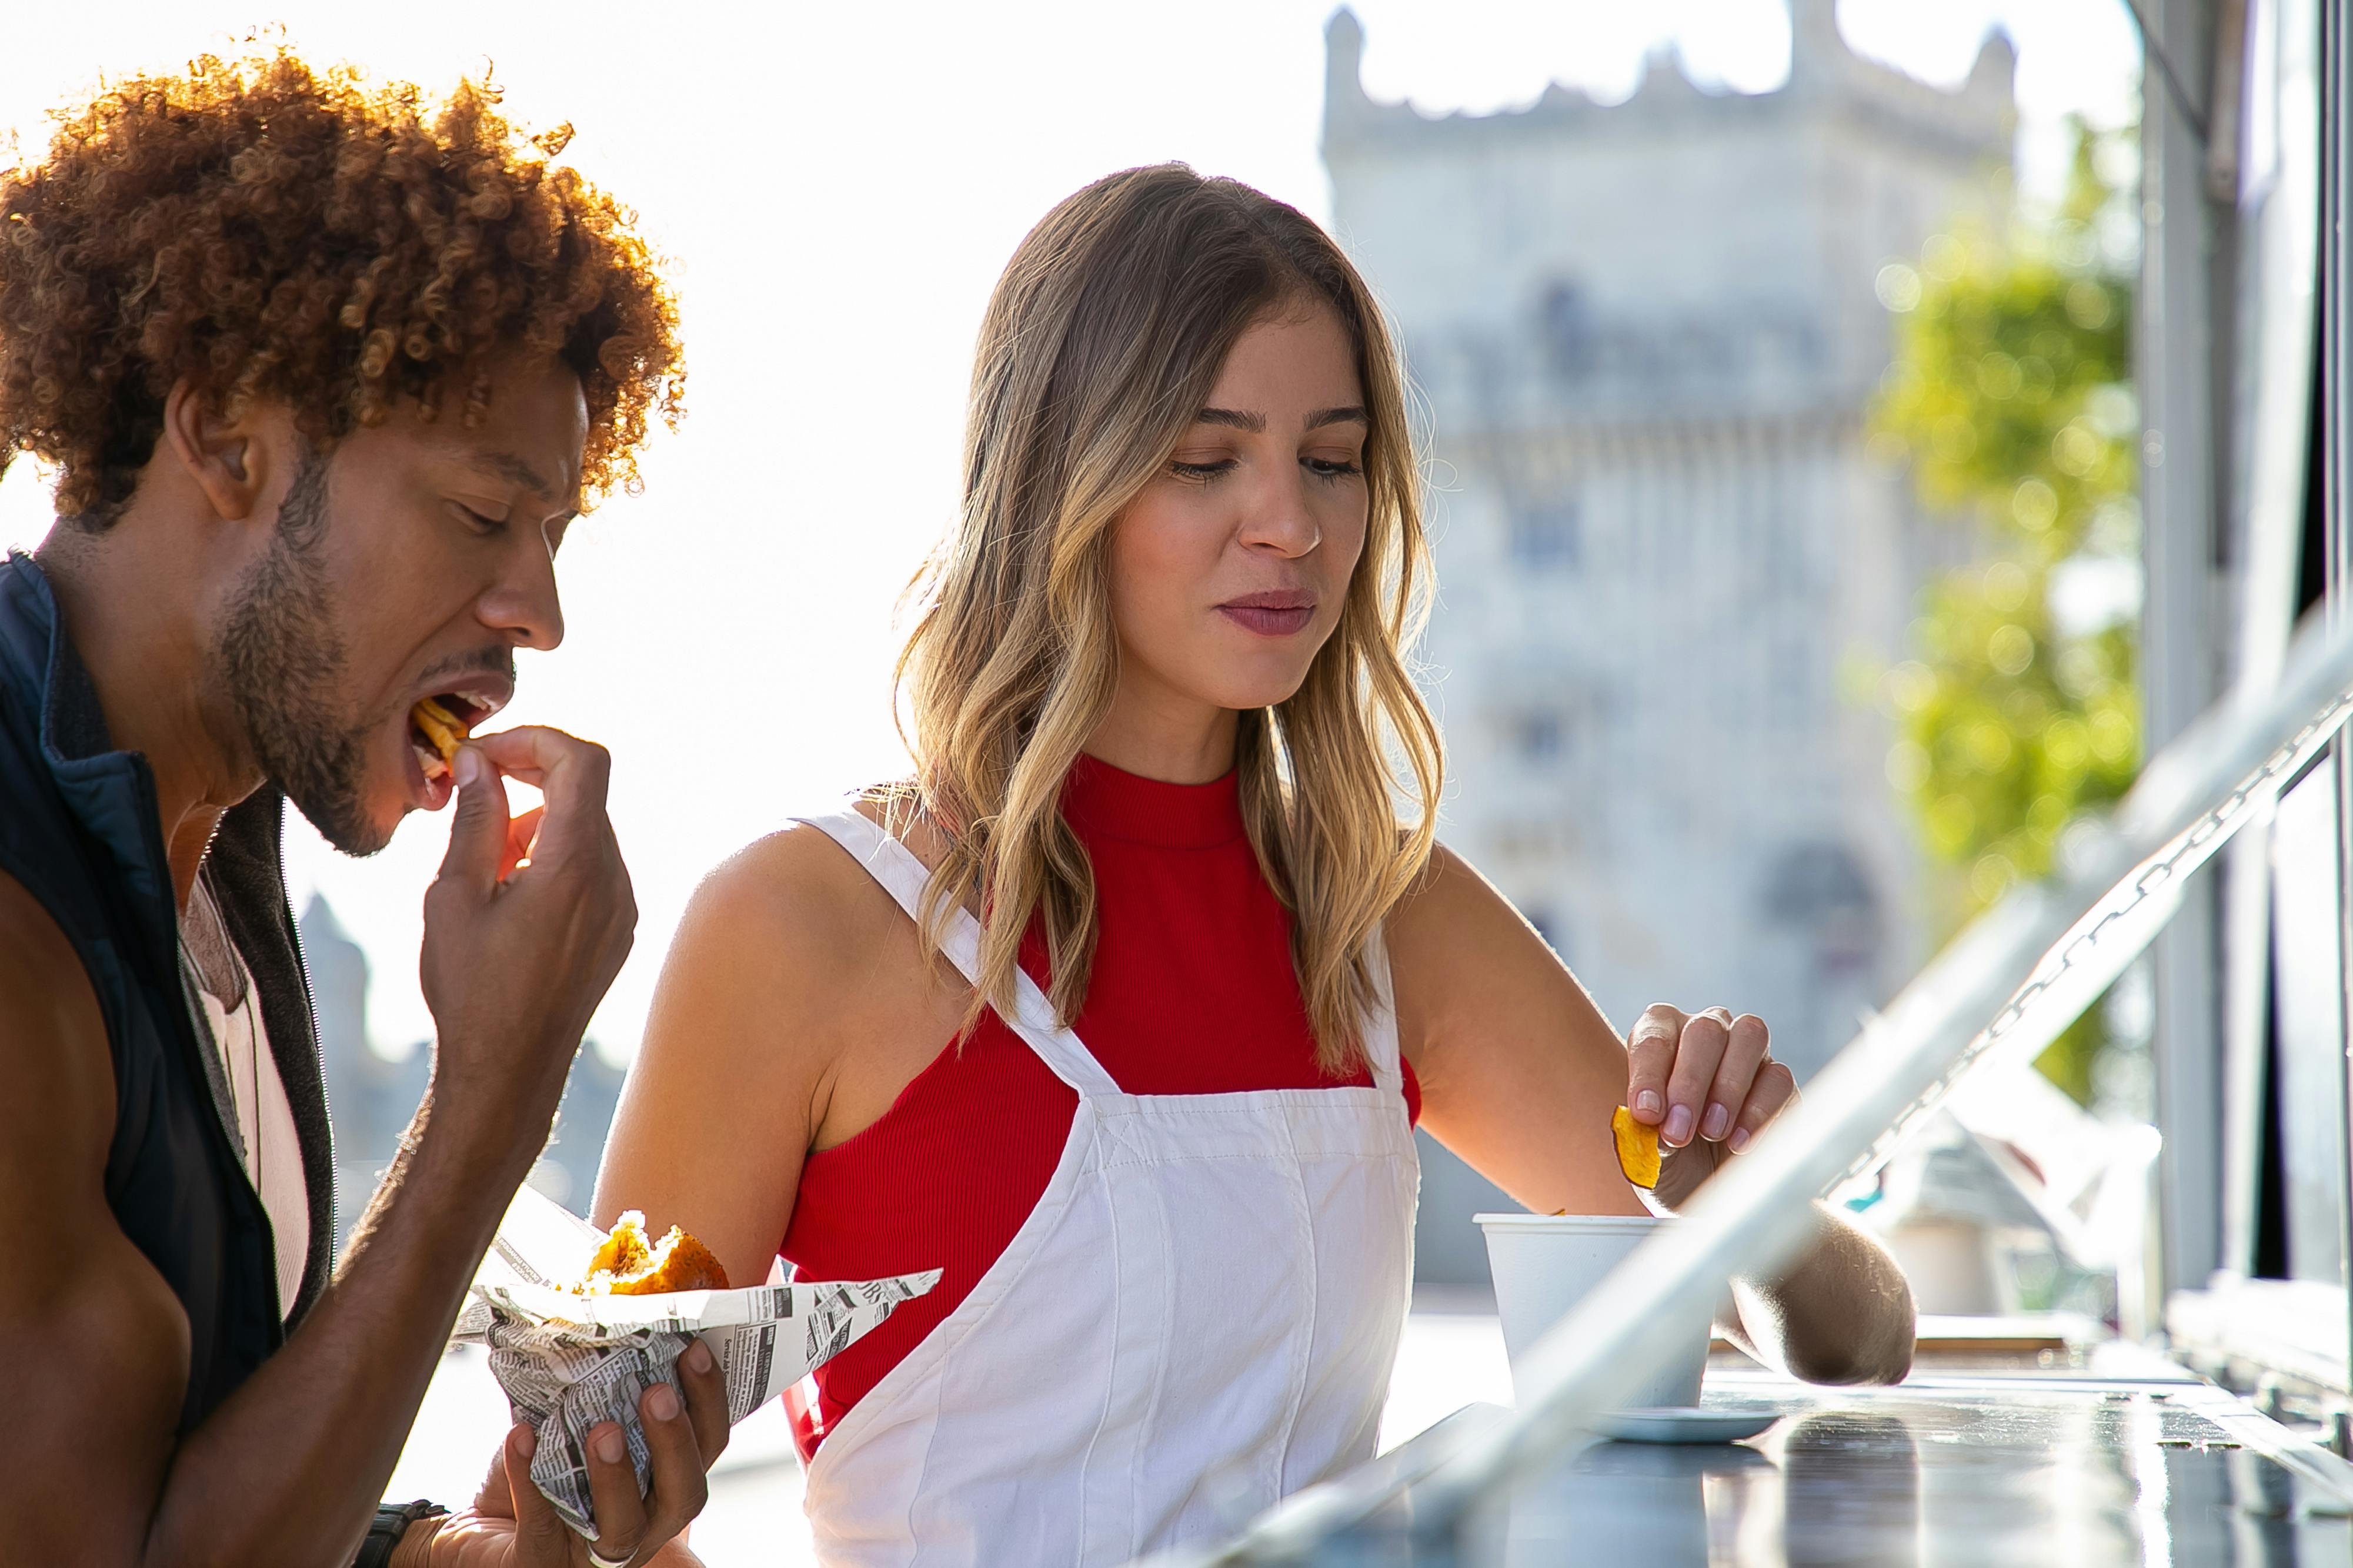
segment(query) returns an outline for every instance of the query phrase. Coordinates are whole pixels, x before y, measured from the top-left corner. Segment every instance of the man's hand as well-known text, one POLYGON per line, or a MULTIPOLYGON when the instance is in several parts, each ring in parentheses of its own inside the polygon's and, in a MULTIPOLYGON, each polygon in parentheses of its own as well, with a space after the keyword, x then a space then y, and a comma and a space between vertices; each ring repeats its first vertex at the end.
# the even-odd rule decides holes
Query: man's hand
MULTIPOLYGON (((603 1562, 648 1568, 693 1568, 699 1562, 677 1536, 701 1510, 707 1498, 706 1471, 726 1445, 729 1430, 724 1382, 711 1353, 699 1341, 680 1356, 678 1370, 685 1398, 663 1383, 646 1390, 638 1404, 651 1462, 650 1489, 640 1498, 619 1425, 607 1422, 591 1429, 586 1458, 598 1533, 593 1548, 603 1562)), ((535 1437, 528 1424, 517 1424, 509 1433, 472 1507, 413 1527, 393 1558, 394 1568, 589 1568, 589 1545, 570 1530, 528 1476, 535 1437)))
POLYGON ((449 846, 438 876, 427 895, 421 966, 424 994, 438 1026, 433 1091, 437 1115, 492 1119, 516 1142, 516 1158, 536 1154, 582 1032, 630 949, 637 914, 630 883, 605 809, 610 759, 605 749, 549 728, 526 727, 467 742, 455 763, 459 791, 449 846), (511 821, 501 775, 522 779, 544 792, 543 808, 511 821))
POLYGON ((1733 1016, 1720 1006, 1692 1015, 1662 1003, 1647 1008, 1629 1037, 1629 1080, 1624 1103, 1637 1121, 1661 1129, 1662 1172, 1652 1195, 1669 1211, 1682 1206, 1717 1169, 1744 1149, 1757 1131, 1796 1100, 1794 1079, 1788 1067, 1770 1059, 1768 1028, 1754 1015, 1733 1016))

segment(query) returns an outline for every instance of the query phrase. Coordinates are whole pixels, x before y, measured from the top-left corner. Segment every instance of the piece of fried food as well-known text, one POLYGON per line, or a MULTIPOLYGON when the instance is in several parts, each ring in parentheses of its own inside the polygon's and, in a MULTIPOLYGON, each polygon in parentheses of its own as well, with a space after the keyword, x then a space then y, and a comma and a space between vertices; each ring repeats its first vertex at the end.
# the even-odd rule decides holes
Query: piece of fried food
POLYGON ((458 748, 468 739, 469 725, 435 699, 427 697, 413 706, 410 717, 415 727, 430 743, 437 756, 427 760, 420 751, 420 765, 428 779, 438 777, 453 769, 458 748))
POLYGON ((693 1289, 730 1288, 723 1268, 707 1247, 675 1225, 658 1241, 649 1241, 641 1211, 627 1211, 620 1217, 592 1257, 581 1282, 573 1288, 582 1295, 645 1295, 693 1289))
POLYGON ((1647 1189, 1655 1187, 1662 1172, 1658 1129, 1636 1121, 1630 1110, 1621 1105, 1613 1111, 1611 1125, 1618 1161, 1626 1178, 1636 1186, 1647 1189))

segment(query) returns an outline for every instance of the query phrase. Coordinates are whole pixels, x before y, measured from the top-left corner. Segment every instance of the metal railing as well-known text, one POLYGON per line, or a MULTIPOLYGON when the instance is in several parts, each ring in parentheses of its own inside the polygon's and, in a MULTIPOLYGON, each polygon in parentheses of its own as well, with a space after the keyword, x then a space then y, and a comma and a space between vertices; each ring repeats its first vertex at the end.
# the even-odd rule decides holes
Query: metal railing
POLYGON ((1155 1557, 1156 1568, 1351 1561, 1350 1540, 1411 1489, 1410 1521, 1384 1523, 1376 1533, 1435 1542, 1451 1538, 1468 1508, 1591 1440, 1588 1423, 1624 1396, 1699 1313, 1714 1307, 1730 1276, 1772 1270, 1804 1237, 1819 1194, 1874 1166, 1971 1071, 2038 1055, 2147 948, 2179 904, 2185 883, 2353 717, 2353 626, 2325 626, 2316 612, 2298 637, 2275 686, 2226 698, 2157 756, 2109 820, 2074 832, 2052 879, 2016 888, 1953 942, 1810 1082, 1801 1102, 1761 1134, 1728 1180, 1705 1187, 1679 1224, 1651 1238, 1533 1349, 1514 1374, 1524 1397, 1506 1419, 1437 1431, 1373 1465, 1294 1495, 1220 1547, 1155 1557))

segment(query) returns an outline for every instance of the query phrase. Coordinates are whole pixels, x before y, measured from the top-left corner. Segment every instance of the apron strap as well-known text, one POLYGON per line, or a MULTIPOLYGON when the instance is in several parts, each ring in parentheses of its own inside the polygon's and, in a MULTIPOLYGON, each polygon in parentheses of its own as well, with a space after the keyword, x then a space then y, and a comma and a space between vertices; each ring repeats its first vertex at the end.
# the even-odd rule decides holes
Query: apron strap
POLYGON ((1374 996, 1363 1020, 1363 1043, 1375 1087, 1387 1091, 1402 1093, 1401 1050, 1397 1026, 1391 971, 1384 930, 1377 929, 1368 942, 1366 953, 1366 965, 1374 988, 1374 996))
MULTIPOLYGON (((932 873, 911 849, 861 812, 847 808, 835 814, 790 818, 827 834, 866 869, 921 929, 921 903, 932 873)), ((1084 1100, 1121 1094, 1118 1086, 1073 1032, 1056 1024, 1050 1004, 1027 973, 1016 967, 1015 1016, 1003 1019, 1057 1076, 1084 1100)), ((969 983, 976 984, 980 928, 967 910, 951 910, 941 935, 940 951, 969 983)), ((1394 1075, 1395 1033, 1391 1021, 1388 1048, 1394 1075)))

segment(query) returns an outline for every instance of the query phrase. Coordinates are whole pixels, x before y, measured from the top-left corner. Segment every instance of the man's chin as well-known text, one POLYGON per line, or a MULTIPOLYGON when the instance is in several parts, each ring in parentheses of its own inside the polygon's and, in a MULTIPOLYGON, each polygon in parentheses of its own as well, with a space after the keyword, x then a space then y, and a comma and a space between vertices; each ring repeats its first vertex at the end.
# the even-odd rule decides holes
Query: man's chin
POLYGON ((289 788, 288 798, 326 842, 340 852, 353 858, 369 858, 386 847, 408 808, 405 802, 388 811, 372 810, 366 802, 337 792, 315 796, 289 788))

